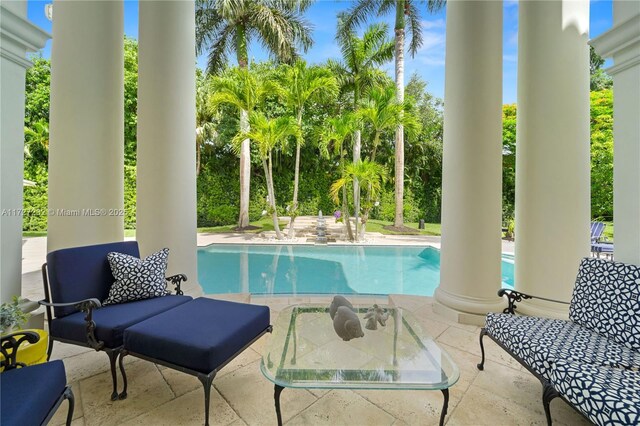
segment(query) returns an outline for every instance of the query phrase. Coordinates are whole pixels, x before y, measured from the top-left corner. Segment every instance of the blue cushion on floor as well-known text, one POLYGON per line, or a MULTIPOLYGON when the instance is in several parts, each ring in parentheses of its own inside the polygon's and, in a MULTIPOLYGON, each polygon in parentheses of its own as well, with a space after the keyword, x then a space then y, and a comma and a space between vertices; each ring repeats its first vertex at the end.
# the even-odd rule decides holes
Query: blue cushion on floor
POLYGON ((124 339, 124 347, 131 352, 174 364, 204 373, 209 373, 220 366, 270 325, 270 313, 268 307, 203 298, 199 298, 163 314, 148 319, 125 330, 124 339))
MULTIPOLYGON (((96 298, 102 302, 107 296, 114 280, 107 258, 108 252, 117 252, 139 257, 138 243, 134 241, 127 241, 63 249, 50 252, 47 256, 48 279, 51 291, 51 302, 64 303, 79 301, 90 298, 96 298)), ((54 308, 55 317, 61 317, 79 311, 73 307, 54 308)))
POLYGON ((57 360, 51 362, 10 370, 0 374, 0 422, 2 426, 25 425, 41 425, 62 394, 66 386, 66 379, 63 361, 57 360))
POLYGON ((632 370, 563 361, 557 361, 551 367, 551 382, 555 389, 596 425, 636 425, 640 423, 640 372, 632 370))
MULTIPOLYGON (((122 345, 123 339, 123 333, 126 328, 153 316, 162 313, 192 300, 190 296, 169 295, 160 297, 138 301, 107 306, 94 310, 93 319, 96 324, 96 337, 104 342, 108 348, 114 348, 122 345)), ((54 319, 50 325, 50 334, 54 337, 81 343, 86 343, 85 313, 79 312, 60 318, 54 319)))

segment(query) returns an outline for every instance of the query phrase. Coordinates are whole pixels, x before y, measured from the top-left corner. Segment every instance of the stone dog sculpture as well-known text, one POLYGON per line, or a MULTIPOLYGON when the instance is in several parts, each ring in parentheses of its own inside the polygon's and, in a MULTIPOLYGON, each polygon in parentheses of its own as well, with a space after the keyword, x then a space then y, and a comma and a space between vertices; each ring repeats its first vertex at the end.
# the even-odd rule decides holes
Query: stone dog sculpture
POLYGON ((334 327, 336 334, 345 341, 364 336, 360 321, 355 312, 351 303, 347 299, 342 296, 335 296, 330 306, 329 311, 334 327))

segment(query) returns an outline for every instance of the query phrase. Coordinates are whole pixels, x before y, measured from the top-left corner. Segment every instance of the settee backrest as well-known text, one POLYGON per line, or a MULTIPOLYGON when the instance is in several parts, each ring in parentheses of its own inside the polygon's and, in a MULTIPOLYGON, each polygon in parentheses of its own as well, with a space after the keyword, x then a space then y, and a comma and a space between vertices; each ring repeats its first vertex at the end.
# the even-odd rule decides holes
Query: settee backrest
MULTIPOLYGON (((96 298, 102 301, 107 297, 114 280, 107 258, 108 252, 117 252, 139 257, 139 250, 137 241, 128 241, 61 249, 47 253, 47 263, 48 279, 51 297, 51 301, 57 303, 67 303, 92 298, 96 298)), ((72 307, 54 308, 55 317, 61 317, 78 311, 72 307)))
POLYGON ((570 307, 570 319, 580 325, 635 350, 640 350, 640 267, 635 265, 593 258, 586 258, 581 261, 574 289, 570 307))

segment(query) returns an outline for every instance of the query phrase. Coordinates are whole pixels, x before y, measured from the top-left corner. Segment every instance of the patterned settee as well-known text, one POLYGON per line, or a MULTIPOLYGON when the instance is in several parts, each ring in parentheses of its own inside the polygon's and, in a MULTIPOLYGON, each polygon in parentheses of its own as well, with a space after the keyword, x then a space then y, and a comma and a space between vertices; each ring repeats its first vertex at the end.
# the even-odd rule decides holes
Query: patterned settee
POLYGON ((478 367, 481 371, 484 367, 484 350, 482 339, 486 334, 508 352, 540 380, 543 386, 543 403, 548 424, 552 423, 548 404, 554 397, 561 397, 594 424, 603 425, 628 425, 640 423, 640 267, 601 259, 584 258, 581 262, 569 310, 569 320, 563 320, 515 315, 516 302, 534 297, 516 291, 504 289, 497 294, 508 297, 509 307, 502 313, 489 313, 480 335, 482 360, 478 367))

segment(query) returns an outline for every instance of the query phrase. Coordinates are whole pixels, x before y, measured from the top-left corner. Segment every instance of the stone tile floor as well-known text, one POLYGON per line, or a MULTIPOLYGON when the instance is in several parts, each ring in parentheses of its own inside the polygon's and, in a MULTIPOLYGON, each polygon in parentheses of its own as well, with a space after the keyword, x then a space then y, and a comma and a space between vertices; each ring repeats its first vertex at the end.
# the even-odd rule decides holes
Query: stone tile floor
MULTIPOLYGON (((494 343, 486 339, 487 361, 483 373, 476 369, 479 360, 478 327, 453 323, 433 313, 431 297, 390 296, 392 302, 412 311, 442 347, 448 351, 460 368, 460 379, 450 390, 450 402, 446 425, 516 425, 545 424, 540 383, 494 343)), ((67 377, 77 398, 73 425, 196 425, 204 423, 203 391, 200 382, 194 377, 130 357, 125 358, 129 384, 128 399, 121 401, 110 402, 111 381, 106 354, 56 342, 52 358, 62 359, 67 370, 67 377)), ((434 391, 340 391, 284 389, 281 401, 284 423, 290 425, 437 425, 442 405, 442 393, 434 391)), ((268 339, 268 334, 219 372, 213 383, 210 424, 223 425, 275 425, 276 421, 273 399, 273 385, 260 373, 259 364, 268 339)), ((313 302, 326 303, 329 298, 254 297, 251 302, 270 305, 273 322, 281 309, 290 303, 313 302)), ((589 424, 558 398, 551 405, 554 423, 558 425, 589 424)), ((52 421, 53 425, 64 424, 67 406, 65 402, 52 421)), ((372 301, 361 299, 358 303, 368 303, 372 301)), ((387 302, 376 298, 374 302, 387 302)))

